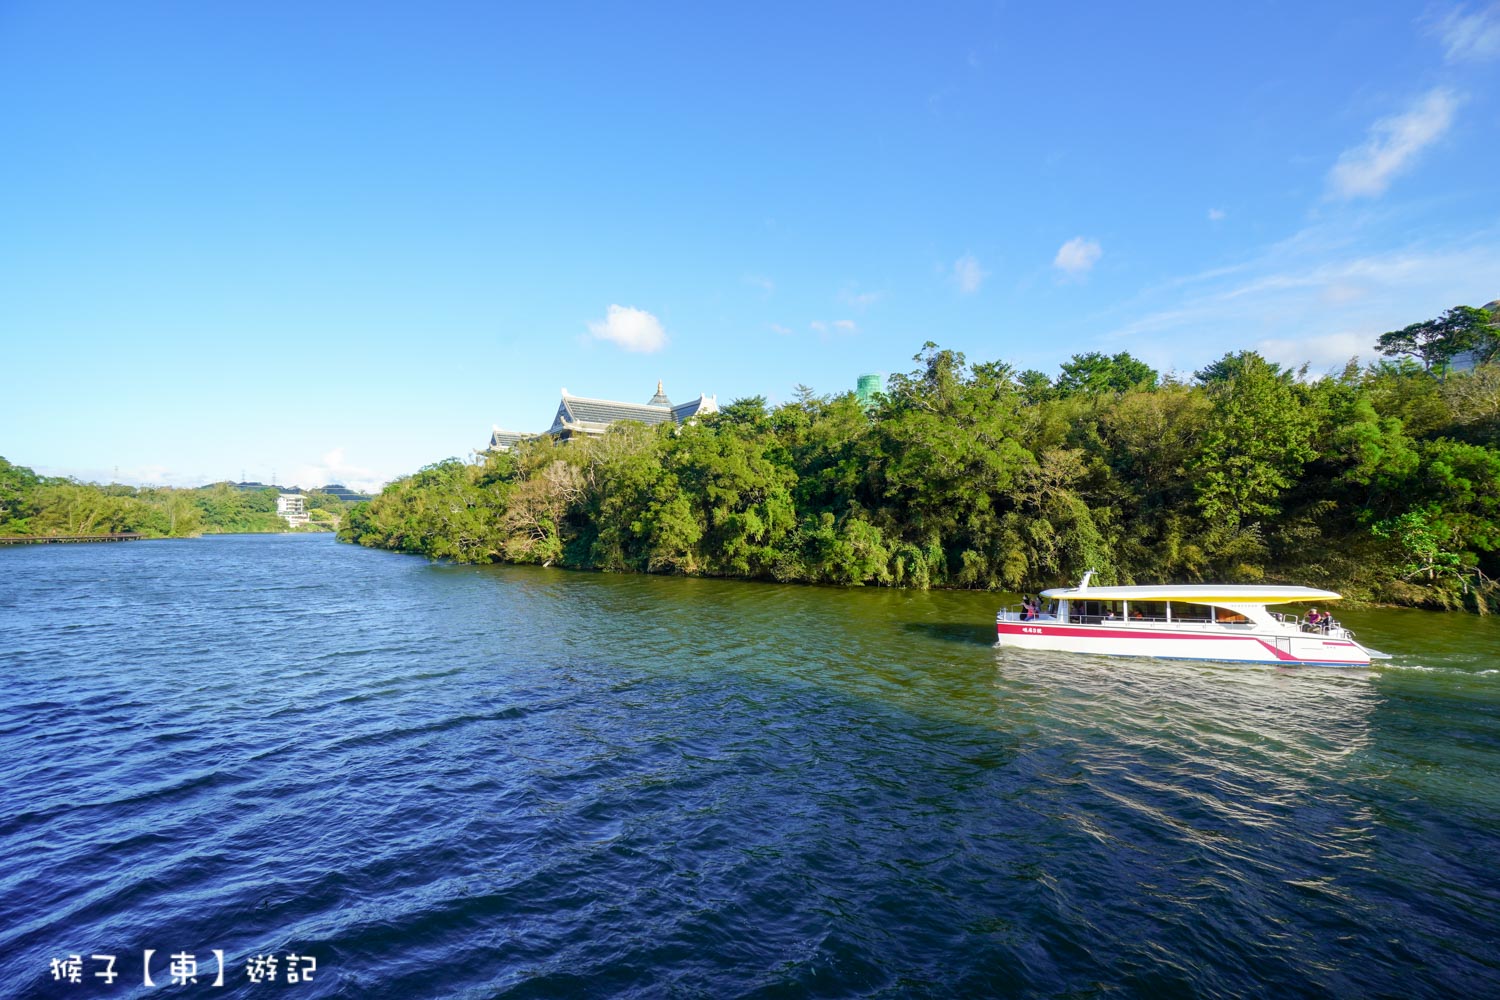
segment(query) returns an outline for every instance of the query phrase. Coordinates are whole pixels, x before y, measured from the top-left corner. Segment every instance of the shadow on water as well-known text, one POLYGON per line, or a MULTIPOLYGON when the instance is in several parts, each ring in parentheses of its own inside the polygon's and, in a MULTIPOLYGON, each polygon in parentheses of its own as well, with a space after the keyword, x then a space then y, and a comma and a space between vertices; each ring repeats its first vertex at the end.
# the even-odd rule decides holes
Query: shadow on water
POLYGON ((0 967, 0 996, 62 995, 48 964, 71 948, 140 955, 142 948, 222 948, 237 968, 261 951, 318 956, 307 996, 777 995, 1226 996, 1500 995, 1491 942, 1500 904, 1491 871, 1500 816, 1493 775, 1500 766, 1499 622, 1350 611, 1352 627, 1405 658, 1358 674, 993 648, 994 594, 821 588, 519 567, 450 567, 356 547, 248 537, 0 555, 22 612, 0 617, 8 697, 0 700, 0 967))
POLYGON ((956 622, 908 622, 901 625, 903 631, 949 642, 971 645, 988 646, 995 646, 995 635, 994 626, 988 623, 956 622))

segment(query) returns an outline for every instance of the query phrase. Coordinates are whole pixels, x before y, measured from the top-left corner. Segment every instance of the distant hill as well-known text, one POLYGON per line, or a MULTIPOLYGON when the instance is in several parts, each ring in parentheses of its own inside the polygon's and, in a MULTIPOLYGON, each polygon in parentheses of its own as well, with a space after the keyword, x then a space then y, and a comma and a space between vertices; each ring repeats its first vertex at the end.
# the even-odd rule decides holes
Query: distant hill
POLYGON ((329 484, 308 492, 317 492, 326 494, 348 502, 363 502, 371 499, 371 495, 356 492, 340 484, 329 484))
POLYGON ((371 499, 371 495, 356 492, 340 484, 331 484, 307 490, 294 486, 275 486, 253 481, 226 484, 235 489, 244 492, 254 492, 267 489, 274 489, 283 494, 312 493, 323 493, 351 503, 362 502, 371 499))

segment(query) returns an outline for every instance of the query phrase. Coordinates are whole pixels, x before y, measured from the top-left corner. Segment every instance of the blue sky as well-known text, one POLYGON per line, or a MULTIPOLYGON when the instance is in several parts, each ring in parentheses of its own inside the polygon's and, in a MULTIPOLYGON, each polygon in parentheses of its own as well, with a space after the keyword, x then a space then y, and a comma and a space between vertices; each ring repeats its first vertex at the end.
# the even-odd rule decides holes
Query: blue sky
POLYGON ((188 485, 226 478, 371 485, 484 444, 491 428, 543 430, 560 393, 645 401, 660 378, 675 402, 698 395, 790 397, 795 384, 842 392, 863 372, 907 371, 923 341, 1052 373, 1075 352, 1127 350, 1161 368, 1188 372, 1228 350, 1255 348, 1278 360, 1333 371, 1388 329, 1500 297, 1500 4, 823 5, 652 5, 51 3, 8 0, 0 19, 0 455, 55 475, 188 485))

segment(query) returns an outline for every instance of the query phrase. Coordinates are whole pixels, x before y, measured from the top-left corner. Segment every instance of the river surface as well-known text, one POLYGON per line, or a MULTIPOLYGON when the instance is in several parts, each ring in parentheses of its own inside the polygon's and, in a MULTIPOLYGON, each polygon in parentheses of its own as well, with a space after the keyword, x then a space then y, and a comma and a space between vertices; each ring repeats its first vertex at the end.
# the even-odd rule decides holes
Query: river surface
POLYGON ((1364 642, 1397 655, 1374 670, 1286 669, 1000 651, 991 645, 996 595, 844 589, 437 564, 303 534, 0 549, 0 996, 683 997, 1497 997, 1500 987, 1500 620, 1379 609, 1342 615, 1364 642))

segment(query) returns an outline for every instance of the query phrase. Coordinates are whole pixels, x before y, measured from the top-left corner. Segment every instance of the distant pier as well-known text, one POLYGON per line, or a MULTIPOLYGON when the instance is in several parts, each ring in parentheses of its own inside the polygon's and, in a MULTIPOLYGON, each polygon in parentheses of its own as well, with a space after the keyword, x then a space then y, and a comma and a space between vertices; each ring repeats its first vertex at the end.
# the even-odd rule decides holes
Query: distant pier
POLYGON ((138 540, 144 537, 141 533, 128 532, 120 533, 85 535, 49 535, 27 536, 0 536, 0 544, 31 544, 85 542, 112 542, 138 540))

